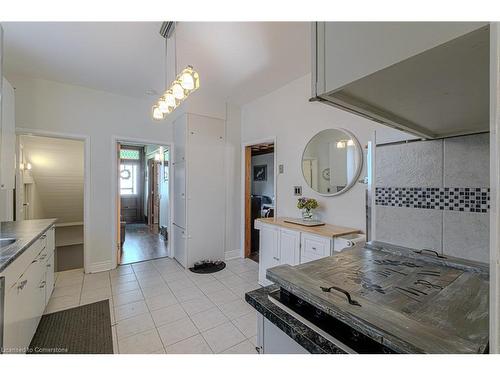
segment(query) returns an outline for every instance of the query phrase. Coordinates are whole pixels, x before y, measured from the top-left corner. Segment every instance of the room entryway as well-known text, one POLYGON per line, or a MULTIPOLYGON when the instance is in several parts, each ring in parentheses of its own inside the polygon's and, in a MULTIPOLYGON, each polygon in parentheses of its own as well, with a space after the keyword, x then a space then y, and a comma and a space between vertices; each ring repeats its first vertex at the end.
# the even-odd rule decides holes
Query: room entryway
POLYGON ((274 142, 266 142, 245 146, 245 153, 245 229, 244 252, 245 257, 253 260, 259 263, 259 232, 255 227, 255 219, 266 217, 274 217, 275 211, 275 153, 274 142))
POLYGON ((117 212, 119 239, 118 264, 127 264, 165 257, 169 256, 168 245, 169 209, 169 150, 166 146, 147 144, 141 144, 118 142, 117 146, 118 160, 118 208, 117 212))
POLYGON ((126 240, 124 241, 122 249, 121 264, 128 264, 146 260, 160 258, 168 256, 168 245, 166 240, 159 235, 158 230, 144 223, 131 223, 126 225, 125 229, 126 233, 126 240))

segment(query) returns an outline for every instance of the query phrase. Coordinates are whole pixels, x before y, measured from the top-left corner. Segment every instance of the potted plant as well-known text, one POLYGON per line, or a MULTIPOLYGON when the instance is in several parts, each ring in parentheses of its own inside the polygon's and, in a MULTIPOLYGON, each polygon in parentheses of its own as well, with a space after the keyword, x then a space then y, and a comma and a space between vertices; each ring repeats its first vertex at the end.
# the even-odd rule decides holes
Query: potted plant
POLYGON ((315 200, 317 199, 302 197, 298 199, 297 207, 302 210, 302 216, 303 220, 308 221, 313 220, 313 210, 317 208, 319 206, 317 201, 315 200))

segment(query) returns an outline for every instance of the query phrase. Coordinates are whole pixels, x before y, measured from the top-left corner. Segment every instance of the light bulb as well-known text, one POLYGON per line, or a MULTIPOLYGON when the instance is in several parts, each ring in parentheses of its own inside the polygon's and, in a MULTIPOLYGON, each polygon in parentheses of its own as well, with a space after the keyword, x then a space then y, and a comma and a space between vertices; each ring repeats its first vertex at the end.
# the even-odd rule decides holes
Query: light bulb
POLYGON ((31 163, 28 162, 26 166, 27 171, 28 170, 31 170, 32 168, 32 167, 31 163))
POLYGON ((182 87, 186 90, 193 90, 195 86, 195 82, 191 72, 187 71, 187 68, 184 73, 182 73, 179 80, 182 87))
POLYGON ((166 101, 164 97, 161 97, 158 103, 158 107, 161 112, 165 114, 167 114, 171 112, 171 109, 166 101))
POLYGON ((179 82, 175 82, 172 87, 172 91, 173 95, 176 99, 180 100, 184 99, 185 95, 184 90, 179 82))
POLYGON ((336 143, 336 147, 340 149, 343 148, 345 148, 345 142, 343 141, 339 141, 336 143))
POLYGON ((152 113, 153 119, 158 120, 163 120, 164 116, 163 112, 160 109, 158 105, 154 105, 152 108, 152 113))
POLYGON ((176 99, 172 93, 171 89, 170 91, 169 89, 164 95, 164 97, 163 97, 165 101, 169 107, 175 108, 177 104, 176 99))
POLYGON ((351 139, 350 138, 347 142, 347 146, 354 146, 354 141, 351 139))

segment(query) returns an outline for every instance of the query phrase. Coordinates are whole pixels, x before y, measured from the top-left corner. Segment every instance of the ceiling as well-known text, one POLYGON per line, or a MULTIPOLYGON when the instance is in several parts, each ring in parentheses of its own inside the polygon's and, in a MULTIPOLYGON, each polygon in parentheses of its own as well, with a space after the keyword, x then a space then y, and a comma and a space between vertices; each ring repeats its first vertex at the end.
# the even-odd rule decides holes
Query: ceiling
POLYGON ((32 164, 31 174, 36 185, 45 218, 58 218, 59 223, 78 222, 83 221, 84 183, 84 145, 82 141, 33 136, 20 136, 20 142, 23 146, 24 158, 32 164))
MULTIPOLYGON (((20 75, 57 81, 135 97, 146 97, 145 91, 152 89, 162 93, 165 85, 165 41, 159 34, 161 22, 11 22, 2 23, 4 30, 4 63, 5 75, 20 75)), ((219 97, 238 104, 243 104, 274 90, 310 71, 310 24, 305 22, 247 22, 235 23, 213 22, 189 22, 177 24, 177 65, 179 70, 190 63, 200 72, 202 90, 214 97, 219 97)))

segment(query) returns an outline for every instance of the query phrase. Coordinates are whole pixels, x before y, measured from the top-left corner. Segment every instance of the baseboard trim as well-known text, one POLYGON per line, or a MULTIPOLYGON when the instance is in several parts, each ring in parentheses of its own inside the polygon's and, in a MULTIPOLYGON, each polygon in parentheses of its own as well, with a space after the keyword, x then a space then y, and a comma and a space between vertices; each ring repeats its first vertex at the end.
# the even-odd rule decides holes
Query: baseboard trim
POLYGON ((102 261, 104 262, 100 262, 92 263, 88 268, 88 270, 86 270, 86 273, 94 273, 106 271, 113 269, 113 265, 111 261, 102 261))
POLYGON ((225 260, 229 260, 234 259, 241 258, 241 253, 240 249, 236 249, 234 250, 226 251, 225 254, 225 260))

